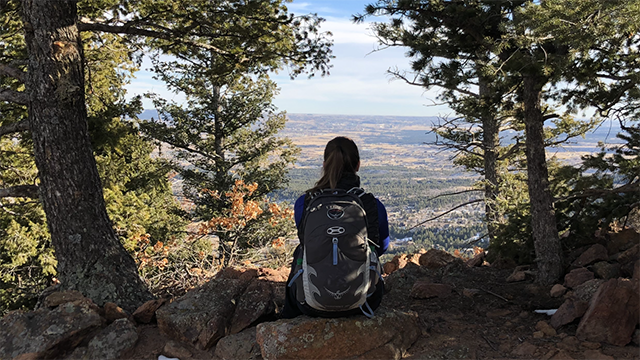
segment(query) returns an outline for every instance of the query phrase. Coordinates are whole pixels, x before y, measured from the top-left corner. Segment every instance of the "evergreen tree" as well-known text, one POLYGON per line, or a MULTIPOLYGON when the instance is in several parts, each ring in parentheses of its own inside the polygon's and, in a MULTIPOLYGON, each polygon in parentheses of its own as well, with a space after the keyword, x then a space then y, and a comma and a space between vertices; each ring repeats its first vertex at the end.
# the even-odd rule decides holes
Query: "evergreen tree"
MULTIPOLYGON (((24 43, 17 54, 9 54, 2 59, 2 75, 11 78, 11 84, 0 89, 0 100, 28 110, 26 121, 12 122, 1 127, 0 134, 7 134, 19 128, 30 130, 39 180, 38 188, 58 263, 58 272, 63 288, 77 289, 101 304, 106 301, 113 301, 130 311, 151 296, 137 275, 135 263, 120 244, 107 215, 99 176, 88 133, 85 97, 85 68, 81 32, 109 33, 122 37, 140 55, 145 46, 188 58, 193 49, 205 48, 216 53, 217 63, 228 65, 221 68, 225 71, 258 68, 263 70, 279 68, 286 63, 291 65, 293 75, 312 69, 325 73, 330 55, 329 44, 317 31, 318 19, 312 17, 298 18, 288 14, 281 1, 155 1, 143 0, 127 2, 114 1, 88 2, 44 0, 2 0, 0 4, 0 12, 4 15, 10 12, 22 21, 16 23, 24 32, 24 43)), ((15 195, 16 188, 6 188, 15 195)))
MULTIPOLYGON (((174 155, 177 160, 175 167, 183 179, 183 194, 196 206, 191 216, 194 221, 205 221, 222 216, 234 205, 235 196, 220 196, 234 190, 240 180, 245 184, 257 184, 243 200, 264 202, 267 194, 286 185, 286 170, 294 161, 298 150, 289 139, 278 137, 277 133, 284 128, 286 118, 284 113, 278 113, 271 102, 276 92, 276 85, 265 76, 246 76, 234 74, 218 78, 214 65, 207 61, 201 64, 193 62, 187 65, 156 63, 160 76, 174 90, 187 94, 187 104, 183 107, 155 97, 155 104, 159 112, 158 119, 142 123, 142 128, 146 134, 176 150, 174 155)), ((277 237, 286 235, 289 228, 265 232, 270 226, 271 220, 265 211, 264 215, 252 219, 239 231, 215 231, 219 238, 218 252, 224 266, 228 265, 236 250, 262 246, 277 237)))

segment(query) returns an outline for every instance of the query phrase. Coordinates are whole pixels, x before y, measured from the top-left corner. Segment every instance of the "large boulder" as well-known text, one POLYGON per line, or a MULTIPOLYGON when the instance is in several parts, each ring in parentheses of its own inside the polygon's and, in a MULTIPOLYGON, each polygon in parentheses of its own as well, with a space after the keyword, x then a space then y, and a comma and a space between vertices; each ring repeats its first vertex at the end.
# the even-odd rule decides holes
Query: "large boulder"
POLYGON ((323 318, 312 318, 304 316, 267 323, 257 325, 256 339, 261 348, 262 357, 267 360, 278 359, 347 359, 351 358, 374 359, 400 359, 405 351, 413 344, 420 334, 420 330, 417 324, 418 314, 382 309, 376 311, 376 316, 371 319, 361 316, 331 319, 323 318))
POLYGON ((556 329, 563 325, 566 325, 583 316, 587 309, 589 304, 587 301, 583 301, 578 299, 569 298, 562 304, 552 316, 550 320, 550 324, 556 329))
POLYGON ((599 261, 607 261, 609 257, 607 250, 603 245, 599 244, 595 244, 590 247, 577 258, 572 264, 573 267, 584 267, 599 261))
POLYGON ((116 320, 93 337, 86 347, 77 348, 71 356, 72 359, 85 360, 96 359, 109 360, 113 360, 121 358, 130 350, 134 347, 138 339, 138 334, 134 323, 126 318, 121 318, 116 320))
POLYGON ((581 267, 571 271, 567 274, 565 276, 564 282, 564 286, 572 289, 590 280, 594 279, 594 274, 586 268, 581 267))
POLYGON ((61 356, 70 351, 84 340, 90 334, 104 323, 100 316, 95 310, 96 305, 86 298, 82 298, 73 302, 60 305, 53 309, 43 308, 27 313, 16 311, 8 314, 0 320, 0 359, 11 359, 23 354, 30 353, 33 358, 53 358, 61 356))
POLYGON ((630 342, 633 333, 639 321, 640 309, 639 282, 621 278, 610 280, 602 284, 591 300, 589 307, 582 319, 576 332, 576 336, 583 341, 604 342, 617 346, 624 346, 630 342))
POLYGON ((631 228, 621 230, 620 232, 614 232, 608 233, 608 240, 606 244, 609 254, 615 254, 619 252, 622 252, 627 250, 635 245, 640 244, 640 234, 635 230, 631 228))
POLYGON ((223 271, 210 281, 199 288, 193 290, 173 302, 158 309, 156 315, 159 328, 166 336, 181 341, 193 344, 198 348, 204 350, 216 344, 219 339, 231 333, 238 333, 258 319, 276 313, 275 298, 279 296, 276 287, 283 287, 282 283, 276 282, 286 280, 286 275, 274 270, 264 269, 236 269, 230 268, 223 271))

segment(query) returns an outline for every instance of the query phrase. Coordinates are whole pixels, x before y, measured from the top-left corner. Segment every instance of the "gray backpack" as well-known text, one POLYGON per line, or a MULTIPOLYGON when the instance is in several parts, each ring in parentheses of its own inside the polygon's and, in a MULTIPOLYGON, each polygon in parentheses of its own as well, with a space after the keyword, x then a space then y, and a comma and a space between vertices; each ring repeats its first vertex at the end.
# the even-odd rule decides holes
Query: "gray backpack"
POLYGON ((374 293, 379 280, 381 269, 377 255, 373 248, 376 244, 369 240, 367 232, 367 217, 360 197, 366 193, 361 188, 354 188, 348 191, 336 189, 324 190, 311 195, 307 205, 298 231, 301 244, 300 258, 296 259, 295 274, 288 286, 296 285, 296 298, 299 303, 304 304, 320 314, 333 315, 359 308, 366 315, 372 318, 373 312, 366 302, 368 296, 374 293))

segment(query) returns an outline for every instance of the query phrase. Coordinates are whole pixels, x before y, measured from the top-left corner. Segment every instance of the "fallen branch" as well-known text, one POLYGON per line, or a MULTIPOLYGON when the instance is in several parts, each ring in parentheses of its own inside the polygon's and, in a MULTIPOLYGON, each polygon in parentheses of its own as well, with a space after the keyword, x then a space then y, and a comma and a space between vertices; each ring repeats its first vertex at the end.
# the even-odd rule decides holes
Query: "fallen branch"
POLYGON ((12 77, 24 83, 25 79, 25 72, 24 72, 18 68, 12 66, 7 64, 4 64, 0 63, 0 75, 2 75, 12 77))
POLYGON ((500 299, 504 300, 505 302, 509 302, 509 300, 491 291, 481 288, 479 289, 487 293, 497 297, 500 299))

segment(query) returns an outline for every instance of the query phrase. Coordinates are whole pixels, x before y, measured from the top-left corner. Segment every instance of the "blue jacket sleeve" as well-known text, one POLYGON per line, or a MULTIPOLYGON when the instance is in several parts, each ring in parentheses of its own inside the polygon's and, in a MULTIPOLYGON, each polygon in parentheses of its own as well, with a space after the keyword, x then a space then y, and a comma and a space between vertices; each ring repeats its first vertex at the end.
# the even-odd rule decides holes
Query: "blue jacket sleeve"
POLYGON ((380 248, 376 249, 379 257, 380 256, 385 253, 389 245, 390 240, 389 233, 389 227, 387 213, 385 206, 376 198, 378 214, 379 233, 380 239, 380 248))
POLYGON ((304 206, 305 194, 302 194, 296 201, 294 205, 294 220, 295 218, 296 227, 299 227, 300 223, 301 222, 304 209, 304 206))

